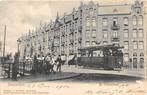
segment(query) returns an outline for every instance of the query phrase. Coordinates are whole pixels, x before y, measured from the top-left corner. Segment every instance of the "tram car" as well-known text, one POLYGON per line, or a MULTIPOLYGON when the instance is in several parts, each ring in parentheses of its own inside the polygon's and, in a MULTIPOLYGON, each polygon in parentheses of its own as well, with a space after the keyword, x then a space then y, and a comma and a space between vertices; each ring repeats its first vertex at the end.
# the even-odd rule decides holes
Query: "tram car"
POLYGON ((77 58, 78 65, 88 67, 93 67, 102 68, 106 70, 113 70, 115 68, 120 68, 120 70, 123 65, 123 56, 122 49, 123 47, 112 45, 102 45, 100 46, 86 47, 82 49, 80 49, 80 52, 81 56, 77 58))

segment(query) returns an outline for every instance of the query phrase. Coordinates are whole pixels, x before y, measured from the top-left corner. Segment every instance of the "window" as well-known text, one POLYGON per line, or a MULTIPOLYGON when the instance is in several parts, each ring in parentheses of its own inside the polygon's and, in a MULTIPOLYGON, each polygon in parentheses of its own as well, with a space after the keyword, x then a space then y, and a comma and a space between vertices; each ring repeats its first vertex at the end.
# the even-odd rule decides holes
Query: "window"
POLYGON ((107 18, 103 18, 103 26, 107 26, 108 25, 108 21, 107 18))
POLYGON ((92 30, 92 37, 94 37, 95 39, 96 35, 96 30, 92 30))
POLYGON ((129 57, 128 53, 125 53, 124 56, 124 61, 127 62, 129 61, 129 57))
POLYGON ((129 17, 124 17, 124 25, 127 26, 128 26, 129 23, 128 18, 129 17))
POLYGON ((143 29, 139 29, 138 33, 138 37, 143 38, 143 29))
POLYGON ((137 53, 135 51, 133 54, 133 57, 137 57, 137 53))
POLYGON ((140 68, 144 68, 144 58, 140 58, 140 68))
POLYGON ((113 26, 117 26, 118 22, 118 18, 113 18, 113 26))
POLYGON ((137 38, 137 30, 135 29, 133 29, 133 38, 137 38))
POLYGON ((90 19, 88 17, 86 20, 86 26, 88 26, 89 28, 90 24, 90 19))
POLYGON ((141 11, 141 8, 137 7, 139 8, 136 8, 136 13, 138 13, 138 15, 141 11))
POLYGON ((92 21, 92 26, 95 27, 96 25, 96 20, 94 18, 92 21))
POLYGON ((91 9, 89 12, 90 15, 93 15, 94 13, 93 9, 92 11, 91 9))
POLYGON ((107 38, 108 37, 108 33, 107 30, 103 30, 103 38, 107 38))
POLYGON ((139 41, 139 49, 144 49, 144 46, 143 43, 144 45, 143 41, 139 41))
POLYGON ((133 16, 132 20, 133 22, 132 21, 133 25, 137 25, 137 16, 133 16))
POLYGON ((143 16, 140 15, 138 19, 138 25, 143 25, 143 16))
POLYGON ((128 50, 129 48, 129 43, 130 42, 126 41, 124 43, 124 49, 128 50))
POLYGON ((94 41, 92 41, 92 46, 95 46, 96 44, 96 42, 94 41))
POLYGON ((116 31, 113 31, 113 37, 116 38, 118 37, 118 31, 114 30, 116 31))
POLYGON ((140 57, 144 57, 144 53, 140 53, 140 57))
POLYGON ((86 30, 86 38, 89 38, 90 36, 90 30, 86 30))
POLYGON ((86 47, 90 46, 90 42, 88 41, 86 41, 86 47))
POLYGON ((137 49, 137 41, 134 41, 133 44, 133 49, 137 49))
POLYGON ((137 58, 133 58, 133 68, 137 68, 137 58))
POLYGON ((103 45, 107 45, 109 43, 107 41, 103 41, 103 45))
POLYGON ((125 29, 124 32, 124 38, 128 38, 129 36, 129 34, 128 29, 125 29))

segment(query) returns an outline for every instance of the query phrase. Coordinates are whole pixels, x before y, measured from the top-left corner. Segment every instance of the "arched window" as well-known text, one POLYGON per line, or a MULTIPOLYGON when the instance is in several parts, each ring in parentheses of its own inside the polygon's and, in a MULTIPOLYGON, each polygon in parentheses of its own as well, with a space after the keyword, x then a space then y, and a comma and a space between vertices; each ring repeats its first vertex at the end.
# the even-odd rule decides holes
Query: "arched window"
POLYGON ((137 16, 134 15, 132 18, 132 20, 133 22, 132 21, 133 25, 137 25, 137 16))
POLYGON ((141 14, 138 18, 138 25, 143 25, 143 16, 141 14))
POLYGON ((140 53, 140 57, 144 57, 144 53, 140 53))
POLYGON ((137 53, 135 51, 133 54, 133 57, 137 57, 137 53))

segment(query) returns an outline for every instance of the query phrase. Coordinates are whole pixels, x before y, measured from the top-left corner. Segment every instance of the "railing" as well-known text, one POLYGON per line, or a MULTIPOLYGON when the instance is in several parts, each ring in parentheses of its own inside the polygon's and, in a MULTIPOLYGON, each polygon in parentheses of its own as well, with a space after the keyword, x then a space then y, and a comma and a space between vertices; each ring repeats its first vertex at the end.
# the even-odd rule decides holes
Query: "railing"
POLYGON ((74 30, 75 29, 70 29, 70 36, 72 34, 73 36, 74 30))
POLYGON ((80 36, 78 39, 79 44, 80 43, 82 42, 82 38, 80 36))
POLYGON ((82 26, 79 26, 78 29, 79 32, 82 32, 82 26))
POLYGON ((120 37, 111 37, 111 41, 116 42, 120 41, 120 37))
POLYGON ((113 30, 119 30, 120 28, 120 26, 118 25, 112 25, 111 28, 113 30))

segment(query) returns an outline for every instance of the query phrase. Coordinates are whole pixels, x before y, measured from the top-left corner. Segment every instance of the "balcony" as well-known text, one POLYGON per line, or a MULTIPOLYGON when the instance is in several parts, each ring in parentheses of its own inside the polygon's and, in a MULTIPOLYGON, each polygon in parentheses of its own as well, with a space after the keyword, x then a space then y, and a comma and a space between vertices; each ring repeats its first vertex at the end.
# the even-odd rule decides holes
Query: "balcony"
POLYGON ((69 55, 73 55, 74 53, 73 49, 71 50, 69 50, 69 55))
POLYGON ((73 45, 74 41, 73 39, 70 39, 70 45, 73 45))
POLYGON ((61 42, 61 46, 64 46, 65 44, 65 42, 61 42))
POLYGON ((78 29, 79 32, 82 32, 82 26, 79 26, 78 29))
POLYGON ((63 37, 65 37, 65 33, 63 31, 62 36, 63 37))
POLYGON ((111 28, 113 30, 119 30, 120 28, 120 26, 118 25, 112 25, 111 28))
POLYGON ((59 35, 55 35, 54 38, 55 39, 59 39, 61 37, 59 35))
POLYGON ((120 41, 120 37, 111 37, 111 41, 114 42, 119 42, 120 41))
POLYGON ((70 29, 70 35, 73 35, 74 31, 74 29, 70 29))
POLYGON ((82 38, 80 36, 78 39, 79 44, 80 43, 82 42, 82 38))

